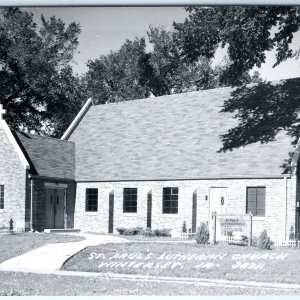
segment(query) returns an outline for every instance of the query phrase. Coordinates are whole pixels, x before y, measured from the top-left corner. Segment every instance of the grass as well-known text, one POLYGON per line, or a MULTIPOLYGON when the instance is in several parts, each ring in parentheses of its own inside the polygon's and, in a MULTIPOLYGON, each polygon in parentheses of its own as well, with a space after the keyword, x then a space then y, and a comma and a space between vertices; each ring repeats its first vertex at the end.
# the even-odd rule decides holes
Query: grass
POLYGON ((300 283, 300 274, 297 266, 300 266, 300 249, 284 248, 271 250, 261 250, 254 247, 245 247, 225 244, 221 245, 198 245, 194 243, 155 243, 151 242, 147 243, 132 242, 128 244, 109 244, 90 247, 83 250, 67 261, 62 268, 66 270, 111 273, 136 274, 164 276, 208 278, 254 281, 296 283, 300 283), (242 255, 252 254, 255 255, 265 255, 265 258, 253 260, 239 257, 235 254, 242 255), (163 259, 163 254, 178 254, 177 257, 171 257, 163 259), (183 254, 190 254, 184 259, 178 257, 183 254), (273 254, 273 260, 268 256, 273 254), (101 254, 98 257, 93 253, 101 254), (209 256, 207 255, 215 255, 215 257, 209 256), (220 257, 225 254, 223 258, 220 257))
POLYGON ((27 232, 25 233, 20 233, 4 235, 0 235, 0 263, 4 261, 14 257, 25 253, 45 245, 47 244, 56 243, 73 242, 82 240, 85 238, 78 236, 64 235, 60 234, 48 233, 31 233, 27 232))
POLYGON ((111 295, 115 296, 126 295, 160 295, 169 296, 190 295, 213 296, 236 295, 250 295, 254 296, 263 295, 300 295, 300 291, 295 289, 288 290, 284 289, 271 290, 263 287, 251 287, 247 288, 223 286, 223 287, 213 285, 211 286, 203 286, 200 284, 187 284, 175 283, 147 282, 139 280, 135 281, 117 280, 107 277, 107 279, 90 277, 65 276, 36 274, 28 274, 8 272, 0 272, 0 296, 88 296, 111 295))

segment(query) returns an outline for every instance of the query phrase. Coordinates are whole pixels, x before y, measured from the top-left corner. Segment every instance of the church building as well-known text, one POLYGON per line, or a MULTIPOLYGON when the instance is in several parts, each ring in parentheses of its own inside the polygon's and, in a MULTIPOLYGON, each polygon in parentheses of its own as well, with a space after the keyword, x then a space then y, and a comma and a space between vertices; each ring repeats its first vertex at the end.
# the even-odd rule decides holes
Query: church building
POLYGON ((220 88, 100 105, 94 105, 90 98, 61 138, 57 139, 12 131, 5 121, 4 109, 0 105, 0 227, 7 227, 11 218, 15 228, 40 231, 47 229, 75 228, 85 232, 116 233, 119 227, 131 228, 135 227, 159 229, 166 228, 180 232, 185 221, 187 229, 194 232, 201 222, 211 223, 212 212, 228 214, 253 214, 253 234, 258 235, 264 228, 275 242, 287 240, 292 228, 298 235, 299 199, 299 183, 297 176, 299 145, 292 145, 292 138, 283 131, 279 133, 274 141, 265 144, 255 143, 224 153, 218 151, 222 145, 220 136, 236 125, 237 121, 231 114, 221 112, 224 101, 230 97, 233 88, 220 88), (292 160, 288 169, 285 164, 292 152, 292 160))

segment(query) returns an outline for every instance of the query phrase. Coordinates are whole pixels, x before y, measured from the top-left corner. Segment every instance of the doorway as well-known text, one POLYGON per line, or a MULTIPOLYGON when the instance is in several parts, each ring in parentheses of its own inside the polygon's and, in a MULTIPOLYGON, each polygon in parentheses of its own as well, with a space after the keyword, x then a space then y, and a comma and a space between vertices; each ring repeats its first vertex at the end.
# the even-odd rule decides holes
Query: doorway
MULTIPOLYGON (((227 202, 227 188, 225 187, 213 187, 211 188, 210 189, 210 200, 209 219, 209 230, 211 234, 212 233, 213 223, 212 213, 215 212, 218 214, 226 214, 227 210, 226 208, 227 202)), ((212 238, 212 235, 210 234, 210 238, 212 238)))
POLYGON ((46 188, 46 197, 45 214, 46 218, 45 223, 45 228, 48 229, 63 229, 64 227, 65 202, 66 190, 67 189, 62 188, 58 189, 52 188, 46 188))

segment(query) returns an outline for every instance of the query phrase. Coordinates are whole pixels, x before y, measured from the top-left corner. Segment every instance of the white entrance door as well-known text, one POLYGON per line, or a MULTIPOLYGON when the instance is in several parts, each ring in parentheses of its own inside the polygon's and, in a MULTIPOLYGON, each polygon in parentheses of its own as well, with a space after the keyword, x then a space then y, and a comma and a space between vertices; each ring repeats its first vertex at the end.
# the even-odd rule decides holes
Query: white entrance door
POLYGON ((227 188, 225 187, 214 187, 210 188, 210 205, 209 216, 210 224, 209 228, 210 232, 210 239, 212 242, 212 228, 213 224, 212 213, 215 212, 218 214, 226 214, 227 210, 226 211, 227 199, 227 188))

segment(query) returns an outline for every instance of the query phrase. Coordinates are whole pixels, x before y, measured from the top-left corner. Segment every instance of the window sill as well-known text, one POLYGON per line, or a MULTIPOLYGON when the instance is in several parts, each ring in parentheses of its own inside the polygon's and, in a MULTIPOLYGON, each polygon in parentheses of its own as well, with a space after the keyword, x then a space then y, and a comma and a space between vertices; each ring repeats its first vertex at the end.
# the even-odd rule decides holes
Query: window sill
POLYGON ((178 213, 172 213, 174 214, 166 213, 162 213, 162 216, 165 217, 170 217, 170 218, 174 217, 178 217, 178 213))
POLYGON ((98 210, 97 212, 93 212, 85 211, 85 214, 90 215, 98 215, 99 214, 98 210))
POLYGON ((0 213, 3 213, 4 211, 4 209, 0 209, 0 213))
POLYGON ((265 220, 265 216, 253 216, 252 219, 254 221, 264 221, 265 220))
POLYGON ((137 212, 123 212, 123 216, 136 216, 137 214, 137 212))

